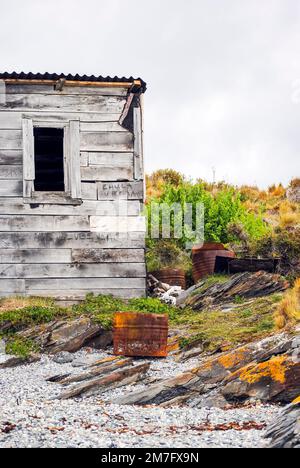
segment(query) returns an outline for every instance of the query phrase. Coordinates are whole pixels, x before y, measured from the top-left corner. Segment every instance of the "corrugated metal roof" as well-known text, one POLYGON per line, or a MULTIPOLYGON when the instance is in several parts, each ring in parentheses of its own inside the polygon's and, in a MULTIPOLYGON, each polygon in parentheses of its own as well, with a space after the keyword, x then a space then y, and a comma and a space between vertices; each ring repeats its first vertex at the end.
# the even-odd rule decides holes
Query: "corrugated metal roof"
POLYGON ((42 73, 29 73, 5 72, 0 74, 0 79, 5 80, 15 79, 22 80, 54 80, 65 79, 68 81, 95 82, 116 83, 133 83, 134 81, 141 80, 141 88, 142 92, 145 92, 147 87, 146 82, 139 78, 127 77, 114 77, 106 76, 108 77, 90 75, 92 76, 78 74, 74 75, 70 74, 42 73))

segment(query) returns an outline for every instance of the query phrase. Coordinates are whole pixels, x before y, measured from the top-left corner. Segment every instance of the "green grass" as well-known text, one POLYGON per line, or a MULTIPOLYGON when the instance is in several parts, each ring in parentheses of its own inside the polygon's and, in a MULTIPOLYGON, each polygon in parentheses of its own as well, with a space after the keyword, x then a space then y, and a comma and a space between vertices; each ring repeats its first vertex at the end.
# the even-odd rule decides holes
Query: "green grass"
POLYGON ((38 346, 33 342, 29 340, 26 340, 18 338, 10 338, 6 343, 6 353, 12 355, 24 358, 25 359, 29 357, 32 353, 37 353, 39 350, 38 346))
MULTIPOLYGON (((275 331, 275 325, 273 315, 274 309, 283 296, 279 294, 253 300, 241 300, 237 296, 232 310, 228 311, 215 310, 211 311, 194 311, 190 309, 179 309, 163 304, 157 299, 134 299, 126 301, 109 296, 96 296, 89 294, 83 302, 72 307, 65 308, 57 306, 52 299, 32 298, 12 298, 0 300, 0 335, 8 340, 7 348, 9 353, 25 356, 27 352, 32 352, 32 343, 24 342, 17 338, 16 332, 32 326, 45 324, 55 320, 70 319, 82 316, 88 316, 93 321, 100 324, 106 329, 112 329, 114 312, 139 312, 144 313, 167 314, 169 318, 170 327, 178 332, 182 339, 181 346, 186 347, 195 339, 200 340, 208 344, 210 350, 226 342, 229 346, 261 338, 275 331)), ((229 277, 217 275, 204 280, 203 291, 217 283, 226 281, 229 277)))

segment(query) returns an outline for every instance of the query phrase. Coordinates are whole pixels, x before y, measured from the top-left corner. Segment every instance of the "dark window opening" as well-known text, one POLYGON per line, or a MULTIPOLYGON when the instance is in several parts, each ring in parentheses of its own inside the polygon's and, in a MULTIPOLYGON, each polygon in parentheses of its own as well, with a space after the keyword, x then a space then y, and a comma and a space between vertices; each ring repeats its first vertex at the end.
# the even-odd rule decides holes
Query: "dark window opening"
POLYGON ((48 128, 34 128, 34 144, 35 166, 35 178, 34 187, 35 191, 44 192, 65 192, 64 175, 64 129, 48 128))

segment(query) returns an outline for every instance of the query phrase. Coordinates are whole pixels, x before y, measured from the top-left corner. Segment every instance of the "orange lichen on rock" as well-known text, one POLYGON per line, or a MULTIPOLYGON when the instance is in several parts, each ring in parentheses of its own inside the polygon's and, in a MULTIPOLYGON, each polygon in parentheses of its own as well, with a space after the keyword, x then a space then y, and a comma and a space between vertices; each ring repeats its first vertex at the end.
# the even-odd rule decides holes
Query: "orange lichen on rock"
POLYGON ((286 373, 289 368, 291 364, 286 356, 279 356, 273 358, 266 362, 258 364, 251 364, 242 369, 243 370, 238 371, 231 376, 231 380, 235 377, 250 384, 254 384, 258 382, 263 378, 269 378, 274 381, 284 384, 286 381, 286 373))
POLYGON ((240 348, 230 353, 226 354, 222 356, 217 359, 217 362, 225 368, 229 370, 234 368, 245 361, 245 360, 249 354, 249 350, 246 348, 240 348))
POLYGON ((299 397, 295 399, 292 403, 295 405, 300 404, 300 395, 299 397))

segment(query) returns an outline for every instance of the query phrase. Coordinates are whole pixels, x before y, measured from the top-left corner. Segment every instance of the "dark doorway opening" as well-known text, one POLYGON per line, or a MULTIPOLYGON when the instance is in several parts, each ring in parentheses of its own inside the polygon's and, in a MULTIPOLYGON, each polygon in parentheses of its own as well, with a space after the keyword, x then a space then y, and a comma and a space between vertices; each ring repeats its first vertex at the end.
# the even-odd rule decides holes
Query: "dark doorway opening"
POLYGON ((34 128, 34 143, 35 165, 35 178, 34 187, 35 191, 44 192, 65 192, 64 173, 64 130, 55 128, 34 128))

